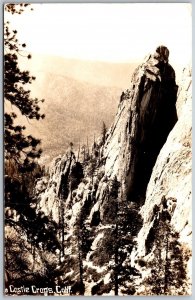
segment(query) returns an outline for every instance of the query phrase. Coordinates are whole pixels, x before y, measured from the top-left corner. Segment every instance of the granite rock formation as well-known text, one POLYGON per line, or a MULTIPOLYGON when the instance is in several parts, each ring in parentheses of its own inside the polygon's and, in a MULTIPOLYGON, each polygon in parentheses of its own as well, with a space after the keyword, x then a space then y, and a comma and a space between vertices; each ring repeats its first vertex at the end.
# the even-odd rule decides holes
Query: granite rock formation
MULTIPOLYGON (((157 248, 154 237, 158 240, 157 229, 164 220, 167 225, 165 232, 170 229, 179 235, 178 239, 180 246, 186 249, 189 258, 191 246, 191 124, 191 74, 190 69, 184 69, 183 80, 178 90, 175 80, 175 73, 168 61, 169 52, 166 47, 160 46, 135 70, 128 90, 124 91, 121 95, 116 116, 113 124, 104 137, 100 137, 94 144, 87 158, 77 159, 72 149, 63 156, 54 160, 50 168, 49 178, 42 178, 37 184, 36 194, 39 200, 37 208, 51 217, 61 225, 60 239, 63 245, 60 255, 62 269, 64 265, 64 282, 73 283, 73 294, 97 295, 126 294, 143 295, 153 293, 142 288, 146 285, 145 279, 150 275, 137 261, 152 261, 152 256, 157 248), (114 236, 119 246, 111 250, 114 236), (120 281, 116 274, 116 265, 121 274, 120 281), (126 241, 120 239, 119 235, 124 236, 126 241), (127 225, 124 229, 122 223, 127 225)), ((180 293, 190 294, 190 258, 188 260, 185 287, 180 293)), ((169 288, 164 289, 165 294, 176 294, 174 287, 169 288)), ((162 253, 164 244, 160 245, 162 253)))

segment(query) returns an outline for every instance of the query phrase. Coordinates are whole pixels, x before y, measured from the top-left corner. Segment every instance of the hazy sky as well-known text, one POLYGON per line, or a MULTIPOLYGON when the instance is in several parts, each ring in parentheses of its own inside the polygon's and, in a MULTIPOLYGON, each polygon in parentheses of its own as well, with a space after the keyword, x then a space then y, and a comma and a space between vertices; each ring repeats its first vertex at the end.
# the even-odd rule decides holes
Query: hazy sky
POLYGON ((73 58, 119 62, 143 59, 146 54, 154 50, 158 45, 163 44, 169 48, 170 52, 170 62, 185 64, 191 59, 191 9, 190 4, 147 4, 76 4, 59 4, 33 4, 34 11, 19 15, 9 16, 13 25, 18 31, 19 40, 26 43, 30 52, 43 53, 73 58))

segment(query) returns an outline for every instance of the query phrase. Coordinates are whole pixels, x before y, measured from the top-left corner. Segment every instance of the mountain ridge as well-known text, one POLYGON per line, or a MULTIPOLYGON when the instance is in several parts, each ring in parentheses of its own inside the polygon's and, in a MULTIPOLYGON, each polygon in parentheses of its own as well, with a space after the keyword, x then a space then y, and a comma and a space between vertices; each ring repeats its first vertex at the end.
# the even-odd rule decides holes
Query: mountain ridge
POLYGON ((191 257, 191 224, 190 220, 191 192, 191 71, 184 70, 184 77, 176 99, 177 87, 175 80, 175 72, 168 62, 169 51, 166 47, 160 46, 135 70, 129 89, 123 92, 119 100, 118 109, 114 122, 108 131, 94 142, 91 153, 83 152, 79 156, 75 157, 73 149, 69 149, 64 155, 55 159, 51 165, 49 178, 44 178, 37 184, 38 211, 42 211, 67 228, 69 233, 62 238, 62 246, 69 256, 67 258, 61 251, 60 258, 67 263, 71 256, 73 261, 69 268, 71 275, 64 273, 63 278, 65 282, 74 282, 72 289, 72 294, 83 294, 83 284, 88 295, 189 295, 191 288, 191 271, 190 267, 191 257), (78 179, 74 168, 83 168, 83 174, 78 179), (89 245, 84 248, 76 242, 78 233, 82 243, 89 245), (162 269, 162 265, 169 266, 169 273, 162 269), (181 269, 177 266, 181 266, 184 278, 179 281, 181 269), (182 218, 182 232, 177 222, 182 218), (80 272, 75 266, 80 263, 80 272), (163 259, 159 253, 166 253, 163 259), (171 261, 168 256, 173 256, 171 261), (176 254, 175 248, 179 249, 176 254), (160 284, 156 285, 157 279, 160 284), (176 281, 172 280, 174 276, 176 281))
MULTIPOLYGON (((28 60, 28 66, 24 57, 20 62, 22 68, 27 69, 38 78, 29 86, 32 96, 45 99, 45 102, 40 104, 41 110, 46 115, 45 119, 38 122, 31 121, 30 123, 17 112, 19 117, 18 122, 23 122, 27 129, 28 133, 34 132, 35 135, 42 140, 43 156, 43 161, 48 162, 57 155, 63 153, 59 149, 63 147, 68 148, 70 142, 74 142, 75 148, 79 148, 79 142, 82 131, 83 140, 82 143, 86 144, 88 139, 91 144, 95 136, 99 136, 103 120, 109 128, 116 112, 118 99, 122 91, 122 85, 128 85, 128 80, 126 75, 132 72, 134 65, 130 66, 127 64, 117 64, 64 59, 58 57, 38 55, 33 55, 31 60, 28 60), (63 127, 59 135, 57 123, 61 123, 63 127), (88 127, 91 127, 91 135, 88 137, 88 127), (66 119, 63 115, 63 110, 66 111, 66 119), (90 110, 90 115, 85 113, 90 110), (94 106, 97 108, 95 113, 94 106), (64 135, 61 134, 64 130, 64 135)), ((8 110, 12 109, 8 106, 8 110)))

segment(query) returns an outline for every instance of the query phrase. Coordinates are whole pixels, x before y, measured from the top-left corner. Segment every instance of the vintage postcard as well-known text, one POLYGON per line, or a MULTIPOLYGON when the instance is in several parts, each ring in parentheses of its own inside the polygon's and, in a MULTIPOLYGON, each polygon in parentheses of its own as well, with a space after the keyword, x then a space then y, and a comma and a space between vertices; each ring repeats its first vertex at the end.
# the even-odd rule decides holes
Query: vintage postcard
POLYGON ((5 168, 4 229, 4 294, 11 296, 68 296, 72 295, 99 296, 115 296, 190 295, 192 282, 192 201, 191 197, 192 137, 192 45, 191 36, 192 26, 191 3, 51 3, 33 4, 4 4, 4 164, 5 168))

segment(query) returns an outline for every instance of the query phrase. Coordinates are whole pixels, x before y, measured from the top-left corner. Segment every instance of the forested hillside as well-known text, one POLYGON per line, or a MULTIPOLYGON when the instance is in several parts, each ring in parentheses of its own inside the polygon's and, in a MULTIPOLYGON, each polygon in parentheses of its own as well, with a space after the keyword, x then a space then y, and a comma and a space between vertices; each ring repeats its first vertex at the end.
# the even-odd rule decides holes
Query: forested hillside
MULTIPOLYGON (((94 62, 85 62, 46 57, 34 66, 31 54, 24 51, 26 44, 19 42, 17 32, 5 19, 4 30, 4 92, 5 104, 4 127, 4 163, 5 167, 4 194, 4 293, 11 296, 30 295, 52 296, 85 295, 117 296, 190 295, 192 286, 192 81, 192 65, 185 66, 181 75, 169 62, 169 49, 163 45, 156 46, 132 71, 132 65, 94 62), (25 67, 21 59, 21 55, 26 62, 25 67)), ((8 14, 19 15, 31 9, 31 4, 6 4, 5 9, 8 14)))
MULTIPOLYGON (((123 88, 127 88, 133 71, 136 64, 116 64, 100 62, 92 62, 72 60, 66 60, 62 58, 37 55, 33 55, 31 60, 27 61, 20 58, 20 65, 25 68, 27 67, 33 74, 37 74, 36 79, 31 86, 31 93, 37 97, 44 98, 46 102, 39 104, 47 117, 38 124, 32 120, 30 122, 23 118, 17 110, 17 112, 20 117, 17 122, 24 123, 29 133, 34 132, 38 138, 42 141, 43 154, 42 159, 46 164, 53 158, 67 150, 70 142, 72 142, 78 150, 79 144, 86 145, 88 140, 90 144, 94 139, 94 134, 96 137, 101 133, 102 122, 105 122, 107 126, 110 126, 117 111, 118 99, 120 96, 123 88)), ((8 104, 10 103, 5 103, 5 109, 9 111, 15 109, 8 104)))

